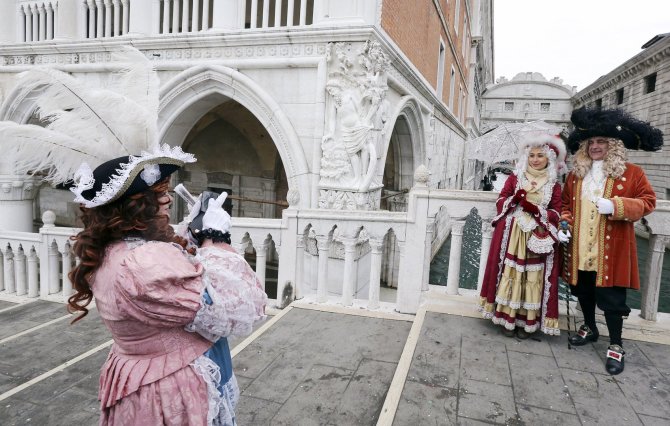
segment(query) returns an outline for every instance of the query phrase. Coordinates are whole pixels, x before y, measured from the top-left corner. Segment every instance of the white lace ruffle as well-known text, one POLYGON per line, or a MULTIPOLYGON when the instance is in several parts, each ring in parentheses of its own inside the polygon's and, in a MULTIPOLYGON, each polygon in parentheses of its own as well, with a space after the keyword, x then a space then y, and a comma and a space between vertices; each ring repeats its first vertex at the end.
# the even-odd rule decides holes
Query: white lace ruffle
POLYGON ((544 264, 535 264, 521 265, 509 258, 505 258, 504 263, 505 265, 518 271, 518 272, 535 271, 539 271, 544 268, 544 264))
POLYGON ((195 360, 191 365, 197 373, 206 383, 208 395, 208 425, 223 426, 235 426, 236 424, 234 411, 239 400, 240 393, 236 378, 234 374, 222 387, 223 393, 219 392, 218 387, 221 380, 221 374, 219 366, 213 361, 206 356, 202 355, 195 360))
POLYGON ((208 294, 212 301, 211 304, 202 304, 193 321, 184 328, 188 331, 198 333, 210 341, 215 342, 221 337, 226 337, 231 335, 244 336, 250 334, 254 323, 265 318, 264 309, 267 302, 267 297, 256 275, 243 258, 238 254, 212 247, 200 250, 194 261, 202 263, 205 269, 203 280, 208 294))

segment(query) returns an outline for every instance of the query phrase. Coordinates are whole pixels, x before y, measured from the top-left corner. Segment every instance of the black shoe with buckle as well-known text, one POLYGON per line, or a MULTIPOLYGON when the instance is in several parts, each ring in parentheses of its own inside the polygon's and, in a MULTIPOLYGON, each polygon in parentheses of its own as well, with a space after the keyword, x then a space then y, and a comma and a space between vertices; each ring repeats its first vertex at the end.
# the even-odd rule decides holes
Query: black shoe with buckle
POLYGON ((531 334, 531 333, 526 332, 525 329, 520 327, 516 329, 516 333, 518 338, 524 340, 529 338, 531 334))
POLYGON ((606 365, 606 369, 609 374, 613 375, 617 375, 624 371, 624 358, 625 352, 621 346, 615 344, 609 346, 607 352, 606 365))
POLYGON ((502 334, 507 337, 511 337, 510 338, 515 336, 515 331, 516 330, 512 329, 503 328, 502 330, 502 334))
POLYGON ((599 335, 596 331, 592 331, 588 326, 584 324, 580 328, 577 334, 569 337, 569 341, 571 345, 577 346, 581 346, 586 344, 590 342, 597 342, 599 335))

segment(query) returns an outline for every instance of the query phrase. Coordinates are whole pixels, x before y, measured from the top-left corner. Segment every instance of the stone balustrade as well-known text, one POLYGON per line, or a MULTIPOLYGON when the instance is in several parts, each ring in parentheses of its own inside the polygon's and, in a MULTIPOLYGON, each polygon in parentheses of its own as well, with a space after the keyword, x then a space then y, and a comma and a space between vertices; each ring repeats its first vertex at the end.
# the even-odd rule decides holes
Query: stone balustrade
MULTIPOLYGON (((480 286, 491 237, 491 220, 495 214, 496 193, 476 191, 441 190, 416 187, 408 195, 408 212, 368 211, 337 211, 322 209, 286 209, 281 219, 233 218, 232 245, 241 253, 256 252, 256 270, 261 282, 265 282, 267 260, 276 260, 279 264, 276 304, 281 307, 295 298, 307 298, 315 303, 337 303, 347 307, 355 304, 372 310, 380 307, 380 279, 397 287, 395 302, 391 302, 396 311, 413 314, 426 299, 429 267, 435 246, 441 245, 450 233, 451 239, 448 278, 445 293, 458 296, 463 225, 474 208, 482 220, 482 244, 478 282, 480 286)), ((70 237, 78 232, 76 228, 54 227, 54 213, 46 212, 43 218, 44 225, 37 233, 0 231, 0 291, 21 296, 48 298, 56 296, 66 300, 73 290, 67 276, 75 261, 70 250, 70 237)), ((656 211, 637 224, 641 231, 648 234, 649 254, 643 273, 641 317, 654 322, 657 317, 663 258, 670 239, 670 201, 659 200, 656 211)))

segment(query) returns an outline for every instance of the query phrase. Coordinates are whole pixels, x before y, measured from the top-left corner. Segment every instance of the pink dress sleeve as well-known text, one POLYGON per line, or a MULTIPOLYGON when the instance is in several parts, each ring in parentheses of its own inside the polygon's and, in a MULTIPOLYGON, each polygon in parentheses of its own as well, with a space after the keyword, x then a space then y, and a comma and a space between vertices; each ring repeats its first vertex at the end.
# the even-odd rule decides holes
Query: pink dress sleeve
POLYGON ((219 338, 231 335, 244 336, 250 334, 254 323, 266 317, 264 312, 267 302, 267 297, 257 276, 241 255, 214 247, 199 249, 196 259, 204 268, 203 280, 210 302, 204 301, 194 320, 185 328, 189 331, 197 332, 211 341, 215 341, 219 338))
POLYGON ((131 250, 122 262, 118 283, 119 297, 124 301, 123 310, 131 317, 142 323, 155 327, 167 327, 184 326, 192 321, 201 305, 201 297, 204 287, 202 265, 190 262, 186 254, 176 245, 160 242, 148 242, 131 250))

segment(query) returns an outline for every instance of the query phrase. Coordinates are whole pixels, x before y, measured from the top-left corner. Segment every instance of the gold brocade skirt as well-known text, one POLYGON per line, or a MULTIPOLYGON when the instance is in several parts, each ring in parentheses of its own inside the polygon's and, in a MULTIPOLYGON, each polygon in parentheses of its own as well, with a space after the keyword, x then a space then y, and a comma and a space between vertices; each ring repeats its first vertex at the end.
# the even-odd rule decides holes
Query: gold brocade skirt
POLYGON ((528 332, 535 332, 540 327, 544 273, 544 258, 536 255, 527 249, 527 242, 533 232, 523 232, 514 220, 509 236, 509 241, 503 265, 503 271, 496 292, 495 304, 484 304, 483 309, 489 312, 494 323, 499 324, 510 330, 517 326, 522 327, 528 332))

